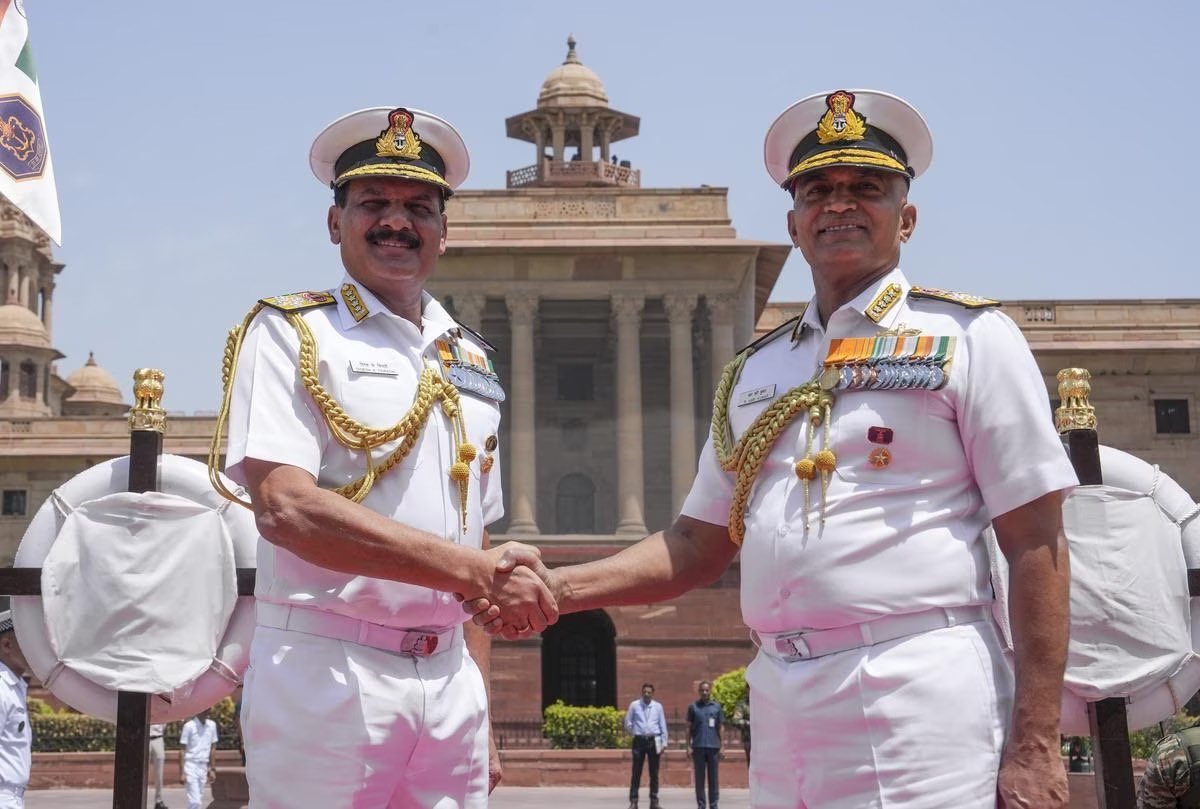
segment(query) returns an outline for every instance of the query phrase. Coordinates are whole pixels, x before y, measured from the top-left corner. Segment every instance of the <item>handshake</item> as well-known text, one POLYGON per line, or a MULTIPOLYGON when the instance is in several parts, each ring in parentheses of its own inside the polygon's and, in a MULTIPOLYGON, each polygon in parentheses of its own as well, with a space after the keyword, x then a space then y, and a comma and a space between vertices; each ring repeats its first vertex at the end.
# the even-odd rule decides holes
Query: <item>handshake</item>
POLYGON ((542 562, 538 548, 516 542, 508 543, 483 551, 484 560, 471 592, 456 594, 472 621, 490 635, 498 634, 508 640, 524 639, 541 632, 557 621, 559 614, 560 583, 542 562))

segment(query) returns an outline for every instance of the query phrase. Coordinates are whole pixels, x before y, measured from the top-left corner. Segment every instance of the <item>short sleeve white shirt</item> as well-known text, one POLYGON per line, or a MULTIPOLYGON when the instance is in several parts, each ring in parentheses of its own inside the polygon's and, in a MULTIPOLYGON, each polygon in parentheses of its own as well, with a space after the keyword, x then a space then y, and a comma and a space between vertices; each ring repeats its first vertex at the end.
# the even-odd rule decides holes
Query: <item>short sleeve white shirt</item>
MULTIPOLYGON (((334 488, 354 481, 367 471, 363 452, 346 448, 331 436, 325 418, 298 376, 298 336, 281 312, 265 308, 247 329, 237 366, 229 420, 227 472, 233 480, 245 484, 241 465, 245 457, 294 466, 311 473, 322 488, 334 488)), ((357 320, 336 288, 330 291, 337 304, 303 311, 302 316, 316 339, 321 384, 350 416, 371 427, 387 428, 399 421, 412 405, 423 368, 441 369, 436 340, 451 335, 462 347, 482 356, 485 352, 429 294, 424 295, 421 327, 389 311, 366 287, 355 285, 368 315, 357 320)), ((484 527, 503 516, 499 450, 485 450, 497 441, 500 415, 498 402, 460 389, 467 439, 479 452, 470 465, 466 532, 463 528, 458 484, 448 476, 455 460, 454 426, 436 405, 410 454, 397 466, 377 479, 362 504, 395 521, 471 547, 480 547, 484 527)), ((310 607, 388 626, 411 628, 443 628, 461 623, 465 616, 452 594, 388 579, 351 575, 318 567, 262 539, 258 544, 256 598, 273 603, 310 607)), ((374 450, 378 466, 398 444, 398 440, 374 450)))
MULTIPOLYGON (((911 285, 898 268, 831 315, 825 329, 812 302, 793 331, 765 343, 746 362, 728 403, 734 441, 774 399, 817 376, 833 338, 870 337, 892 328, 919 329, 925 335, 956 337, 956 346, 945 386, 937 390, 837 390, 827 440, 838 461, 828 483, 822 521, 820 481, 812 481, 806 525, 803 484, 794 471, 794 463, 805 456, 808 425, 803 415, 789 424, 773 445, 749 496, 741 558, 741 606, 747 626, 766 633, 839 627, 891 614, 991 602, 992 596, 987 550, 979 535, 990 520, 1050 492, 1072 488, 1078 481, 1053 424, 1044 380, 1021 333, 1009 318, 995 309, 971 309, 938 300, 908 298, 911 285), (901 286, 903 297, 877 324, 865 315, 872 301, 893 282, 901 286), (890 431, 890 463, 880 468, 869 461, 880 427, 890 431), (746 393, 770 389, 765 398, 746 393)), ((721 470, 709 437, 682 514, 714 524, 727 525, 735 474, 721 470)), ((825 445, 820 427, 813 437, 813 452, 825 445)))
POLYGON ((27 684, 6 666, 0 662, 0 783, 15 786, 23 786, 27 784, 30 774, 32 733, 27 708, 27 684))
POLYGON ((210 759, 210 751, 218 743, 218 734, 217 727, 214 721, 210 719, 206 720, 202 726, 195 717, 186 722, 180 736, 180 744, 185 750, 184 757, 186 762, 193 763, 207 763, 210 759))

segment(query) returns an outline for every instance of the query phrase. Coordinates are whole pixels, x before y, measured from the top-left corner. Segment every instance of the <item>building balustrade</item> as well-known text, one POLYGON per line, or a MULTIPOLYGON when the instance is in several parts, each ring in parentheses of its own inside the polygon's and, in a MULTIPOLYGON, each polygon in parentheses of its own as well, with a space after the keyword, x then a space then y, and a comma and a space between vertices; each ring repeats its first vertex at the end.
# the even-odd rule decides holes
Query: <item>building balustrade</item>
POLYGON ((557 161, 547 160, 540 165, 527 166, 507 172, 507 188, 515 188, 543 184, 551 184, 557 186, 606 186, 640 188, 640 171, 626 166, 600 161, 557 161))

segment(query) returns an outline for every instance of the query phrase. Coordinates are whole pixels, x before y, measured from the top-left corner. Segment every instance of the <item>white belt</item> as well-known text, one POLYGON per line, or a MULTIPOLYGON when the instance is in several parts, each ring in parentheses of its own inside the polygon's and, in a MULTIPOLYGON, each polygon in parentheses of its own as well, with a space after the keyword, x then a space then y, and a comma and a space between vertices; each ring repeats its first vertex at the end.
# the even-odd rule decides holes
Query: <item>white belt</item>
POLYGON ((256 611, 258 625, 355 643, 412 657, 428 657, 454 647, 456 627, 411 629, 390 627, 319 610, 258 601, 256 611))
POLYGON ((783 633, 752 633, 761 650, 769 656, 787 662, 809 659, 873 645, 924 632, 987 619, 991 610, 986 604, 949 608, 933 608, 919 612, 890 615, 857 624, 826 630, 805 630, 783 633))

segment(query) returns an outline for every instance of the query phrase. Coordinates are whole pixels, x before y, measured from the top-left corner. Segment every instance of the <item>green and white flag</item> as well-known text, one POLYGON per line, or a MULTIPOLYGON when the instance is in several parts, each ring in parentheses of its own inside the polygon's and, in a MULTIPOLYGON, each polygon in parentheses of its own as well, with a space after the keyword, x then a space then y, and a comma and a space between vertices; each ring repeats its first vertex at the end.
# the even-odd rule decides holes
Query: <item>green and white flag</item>
POLYGON ((28 25, 23 0, 0 0, 0 192, 19 208, 57 243, 61 245, 61 221, 40 96, 29 38, 28 25))

